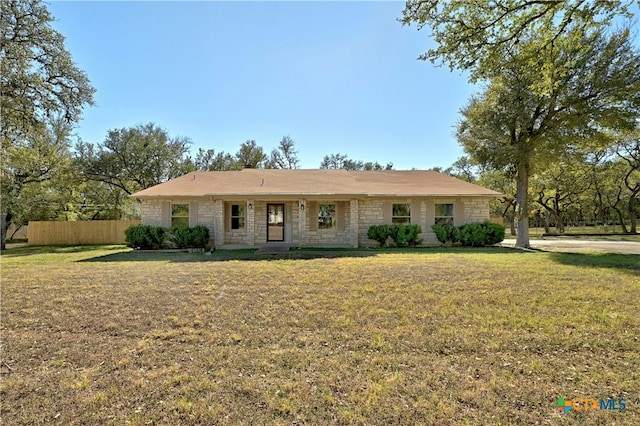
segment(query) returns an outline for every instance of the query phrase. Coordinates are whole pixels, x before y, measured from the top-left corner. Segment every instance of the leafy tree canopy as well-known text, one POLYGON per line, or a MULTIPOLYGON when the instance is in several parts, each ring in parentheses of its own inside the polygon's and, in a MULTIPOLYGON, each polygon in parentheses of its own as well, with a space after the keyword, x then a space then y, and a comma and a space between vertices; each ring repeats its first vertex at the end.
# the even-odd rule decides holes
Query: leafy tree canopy
POLYGON ((235 157, 236 162, 242 167, 239 168, 262 168, 267 158, 262 147, 257 145, 256 140, 248 140, 241 145, 240 148, 235 157))
POLYGON ((84 178, 89 180, 102 182, 121 189, 130 194, 179 176, 193 170, 193 165, 187 161, 190 139, 183 137, 170 137, 167 131, 152 123, 148 123, 129 128, 114 129, 109 131, 104 142, 96 145, 89 143, 79 142, 76 147, 78 165, 84 178))
POLYGON ((207 149, 199 148, 198 152, 195 157, 194 164, 195 170, 202 171, 214 171, 237 170, 241 169, 240 165, 239 165, 231 154, 221 151, 216 153, 214 149, 207 149))
POLYGON ((384 166, 377 162, 364 162, 360 160, 351 160, 346 154, 336 153, 338 154, 325 155, 320 165, 320 169, 340 169, 356 171, 360 171, 364 170, 368 171, 373 170, 393 170, 393 163, 389 162, 384 166))
MULTIPOLYGON (((15 204, 22 199, 20 192, 31 184, 44 182, 55 178, 62 165, 68 163, 67 138, 71 126, 79 120, 84 106, 93 104, 94 89, 85 73, 76 66, 64 45, 64 37, 51 26, 53 18, 41 0, 7 0, 0 3, 0 111, 2 124, 0 128, 0 146, 3 152, 0 170, 2 181, 0 249, 4 249, 6 233, 17 206, 21 214, 30 215, 23 207, 15 204)), ((34 188, 29 188, 30 195, 38 192, 34 188)))
POLYGON ((457 134, 459 141, 475 162, 489 169, 506 171, 518 179, 518 214, 520 221, 517 245, 528 247, 527 219, 528 215, 528 177, 538 169, 564 157, 569 150, 582 149, 591 144, 612 142, 607 135, 609 130, 630 131, 634 129, 640 116, 640 55, 631 42, 628 28, 609 33, 602 29, 593 32, 578 28, 539 51, 536 62, 531 62, 529 53, 541 46, 541 38, 532 35, 530 42, 522 42, 516 51, 502 51, 507 59, 501 73, 490 78, 485 91, 472 99, 462 111, 463 118, 458 125, 457 134), (549 80, 540 80, 540 68, 547 68, 549 80))
POLYGON ((9 0, 1 2, 2 11, 0 21, 0 50, 2 57, 0 68, 0 79, 3 147, 8 143, 30 136, 35 131, 40 133, 51 119, 60 118, 69 123, 78 122, 84 105, 93 105, 93 95, 95 90, 91 85, 86 74, 75 65, 69 52, 65 49, 63 36, 50 26, 54 19, 41 0, 9 0))
POLYGON ((295 169, 299 168, 299 161, 297 156, 298 152, 295 147, 295 141, 288 136, 284 136, 279 143, 278 147, 272 151, 266 165, 267 168, 284 169, 295 169))
MULTIPOLYGON (((405 25, 415 24, 419 30, 426 27, 430 30, 436 46, 418 57, 436 64, 446 64, 452 69, 469 70, 471 81, 483 80, 501 72, 502 67, 505 62, 504 52, 519 49, 522 42, 528 40, 532 34, 541 35, 541 43, 537 48, 545 48, 565 37, 571 31, 576 28, 597 30, 610 24, 613 19, 618 16, 630 17, 629 7, 630 1, 558 0, 502 0, 480 1, 458 0, 408 0, 400 20, 405 25)), ((545 74, 545 69, 541 67, 540 72, 545 74)))

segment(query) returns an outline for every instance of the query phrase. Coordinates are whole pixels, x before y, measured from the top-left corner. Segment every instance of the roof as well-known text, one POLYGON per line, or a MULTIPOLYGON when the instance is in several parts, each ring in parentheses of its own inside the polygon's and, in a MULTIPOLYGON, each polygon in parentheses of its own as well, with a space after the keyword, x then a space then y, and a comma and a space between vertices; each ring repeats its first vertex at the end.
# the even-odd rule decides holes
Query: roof
POLYGON ((500 193, 433 171, 357 171, 318 169, 245 169, 238 171, 225 171, 193 172, 163 183, 132 194, 133 198, 141 199, 156 198, 217 196, 261 196, 280 195, 284 196, 303 195, 307 196, 322 195, 377 196, 472 196, 498 197, 500 193))

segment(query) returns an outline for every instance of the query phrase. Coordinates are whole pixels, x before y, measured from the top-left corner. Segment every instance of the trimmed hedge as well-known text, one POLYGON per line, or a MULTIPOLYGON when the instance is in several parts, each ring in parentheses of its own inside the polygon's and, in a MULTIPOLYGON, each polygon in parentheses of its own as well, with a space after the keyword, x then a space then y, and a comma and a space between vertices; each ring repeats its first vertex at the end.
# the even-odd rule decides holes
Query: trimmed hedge
POLYGON ((135 225, 125 229, 125 239, 127 246, 138 249, 149 250, 157 250, 162 248, 162 244, 165 238, 166 228, 147 225, 135 225))
POLYGON ((446 224, 445 225, 433 224, 432 229, 435 233, 438 240, 439 241, 444 244, 453 244, 456 240, 456 233, 457 229, 455 226, 446 224))
POLYGON ((390 234, 390 226, 385 224, 381 225, 373 225, 369 227, 367 234, 368 238, 376 241, 381 245, 379 246, 384 246, 390 234))
POLYGON ((135 225, 128 228, 125 232, 125 239, 127 246, 138 249, 147 250, 156 250, 164 248, 164 241, 167 240, 174 244, 178 249, 187 248, 204 248, 209 241, 210 237, 209 229, 201 224, 193 227, 181 226, 176 226, 169 228, 146 225, 135 225))
POLYGON ((390 228, 390 236, 398 247, 415 246, 421 244, 423 241, 423 239, 419 238, 419 234, 423 231, 419 225, 415 225, 393 224, 390 228))
POLYGON ((210 236, 209 229, 202 225, 197 225, 193 227, 183 226, 175 226, 169 229, 168 240, 175 244, 177 248, 204 248, 208 243, 210 236))
POLYGON ((398 247, 415 246, 421 244, 424 240, 418 237, 422 231, 421 227, 417 225, 391 224, 393 225, 382 224, 384 225, 373 225, 369 227, 367 235, 369 239, 379 242, 381 246, 385 245, 388 238, 390 237, 398 247))
POLYGON ((488 222, 482 223, 471 223, 456 227, 452 225, 433 225, 432 228, 436 234, 436 236, 441 243, 448 244, 459 243, 463 246, 471 246, 476 247, 493 245, 499 243, 504 240, 505 232, 505 228, 500 225, 488 222))

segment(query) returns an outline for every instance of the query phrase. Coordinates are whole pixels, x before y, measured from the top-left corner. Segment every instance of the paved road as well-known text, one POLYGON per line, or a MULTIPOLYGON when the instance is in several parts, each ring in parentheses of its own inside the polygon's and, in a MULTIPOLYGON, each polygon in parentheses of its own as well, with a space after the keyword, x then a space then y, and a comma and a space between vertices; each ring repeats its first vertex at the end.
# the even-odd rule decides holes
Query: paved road
MULTIPOLYGON (((592 239, 552 239, 530 239, 531 248, 549 251, 582 253, 587 252, 606 252, 628 254, 635 254, 640 255, 640 242, 600 240, 592 239)), ((515 244, 515 239, 506 239, 500 244, 506 247, 513 247, 515 244)))

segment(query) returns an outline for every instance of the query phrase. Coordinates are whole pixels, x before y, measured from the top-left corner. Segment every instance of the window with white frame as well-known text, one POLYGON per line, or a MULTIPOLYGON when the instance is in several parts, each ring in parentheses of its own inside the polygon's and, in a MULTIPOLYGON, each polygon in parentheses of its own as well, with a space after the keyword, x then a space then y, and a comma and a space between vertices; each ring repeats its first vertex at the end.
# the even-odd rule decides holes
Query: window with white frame
POLYGON ((332 229, 336 227, 336 204, 320 204, 318 207, 318 229, 332 229))
POLYGON ((242 204, 231 204, 231 229, 243 229, 245 226, 245 206, 242 204))
POLYGON ((435 224, 442 225, 453 225, 454 221, 453 204, 435 204, 435 224))
POLYGON ((189 226, 189 204, 171 204, 171 226, 189 226))
POLYGON ((402 204, 392 204, 392 223, 397 224, 411 224, 411 205, 404 203, 402 204))

